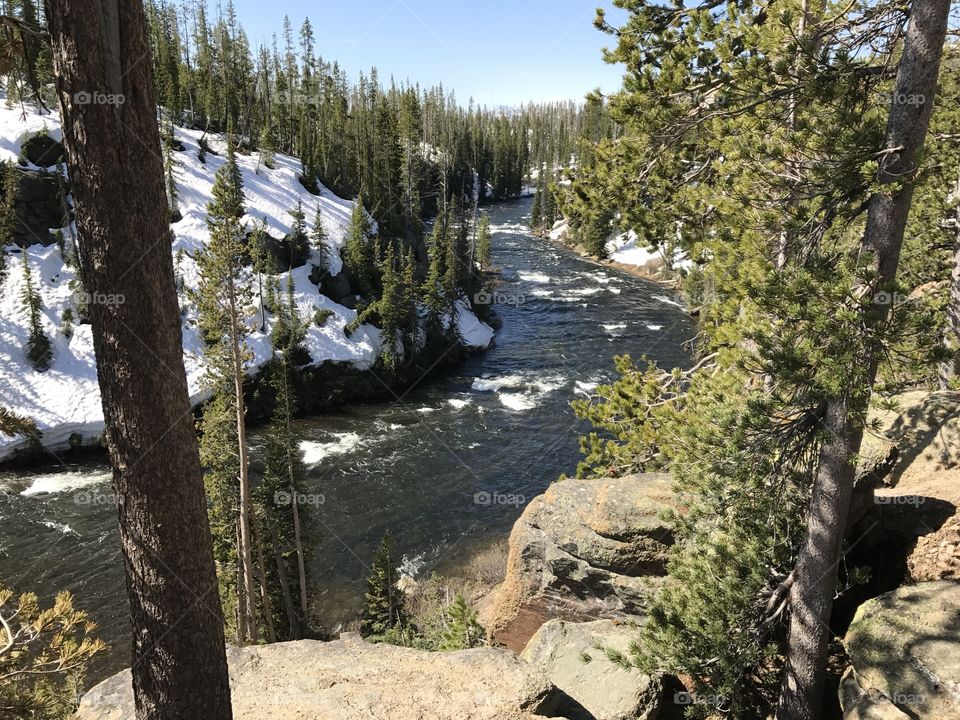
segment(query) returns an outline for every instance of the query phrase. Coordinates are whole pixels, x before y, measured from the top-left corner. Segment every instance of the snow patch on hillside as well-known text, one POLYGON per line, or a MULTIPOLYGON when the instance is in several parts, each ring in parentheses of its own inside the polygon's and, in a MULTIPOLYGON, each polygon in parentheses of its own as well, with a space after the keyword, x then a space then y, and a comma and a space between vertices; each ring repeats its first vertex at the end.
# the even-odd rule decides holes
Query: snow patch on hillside
MULTIPOLYGON (((53 361, 47 372, 35 372, 24 355, 29 323, 20 299, 24 284, 22 250, 13 246, 6 248, 8 273, 0 292, 0 406, 34 419, 43 434, 43 445, 54 452, 78 441, 87 445, 103 434, 104 426, 90 325, 74 325, 70 338, 60 328, 64 310, 76 307, 70 285, 76 271, 64 263, 57 245, 42 246, 39 242, 25 251, 43 305, 42 326, 53 345, 53 361)), ((279 239, 290 232, 292 220, 289 214, 299 199, 311 225, 318 205, 328 238, 328 251, 322 267, 335 276, 343 269, 339 251, 345 242, 354 202, 340 198, 320 184, 320 197, 312 195, 299 183, 300 160, 276 153, 274 170, 261 165, 257 153, 236 156, 243 175, 247 224, 265 219, 269 234, 279 239)), ((347 337, 343 329, 357 318, 356 312, 325 297, 309 279, 313 267, 322 264, 315 252, 307 265, 279 275, 282 290, 293 277, 296 303, 304 319, 310 321, 304 345, 314 363, 343 362, 364 370, 372 367, 381 353, 380 331, 367 323, 347 337), (321 328, 311 321, 319 309, 333 312, 321 328)), ((215 171, 226 161, 224 139, 208 135, 209 146, 221 155, 207 154, 205 165, 197 157, 202 131, 176 128, 176 138, 186 149, 175 153, 179 208, 183 219, 173 225, 175 269, 187 289, 197 288, 198 276, 194 255, 207 245, 206 205, 210 202, 215 171)), ((24 118, 19 108, 0 108, 0 161, 17 160, 23 142, 45 129, 53 140, 62 138, 58 115, 27 112, 24 118)), ((181 295, 184 359, 191 402, 196 405, 208 397, 203 387, 203 341, 196 325, 198 313, 188 299, 181 295)), ((457 313, 461 337, 470 349, 486 349, 492 342, 493 330, 473 314, 468 303, 460 302, 457 313)), ((249 343, 252 359, 246 371, 253 375, 270 359, 270 316, 261 332, 252 317, 249 343)), ((0 437, 0 460, 27 444, 23 438, 0 437)))

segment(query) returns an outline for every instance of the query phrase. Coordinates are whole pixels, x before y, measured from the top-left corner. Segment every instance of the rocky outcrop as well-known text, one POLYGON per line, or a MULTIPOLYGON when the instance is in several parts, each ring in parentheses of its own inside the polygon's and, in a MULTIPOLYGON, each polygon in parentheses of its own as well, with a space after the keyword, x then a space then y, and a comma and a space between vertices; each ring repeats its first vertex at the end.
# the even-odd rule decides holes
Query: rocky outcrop
POLYGON ((866 602, 860 607, 843 640, 852 667, 841 685, 840 697, 846 720, 852 719, 909 717, 915 720, 943 720, 960 716, 960 582, 938 581, 902 587, 866 602))
POLYGON ((552 619, 539 628, 520 656, 542 671, 550 681, 583 708, 579 715, 576 708, 561 711, 565 717, 587 720, 652 720, 663 717, 662 711, 669 701, 663 679, 650 677, 633 668, 625 668, 611 660, 607 653, 619 653, 629 658, 631 643, 635 641, 639 632, 636 622, 601 620, 584 623, 571 623, 552 619))
POLYGON ((900 407, 897 411, 874 412, 870 420, 878 423, 880 432, 866 436, 862 455, 883 455, 892 443, 897 451, 891 470, 876 491, 870 507, 855 499, 851 512, 851 520, 859 520, 859 526, 850 535, 858 540, 869 534, 862 546, 867 556, 883 556, 882 567, 874 567, 875 574, 888 575, 891 580, 887 588, 904 581, 915 582, 960 578, 960 517, 957 513, 960 502, 960 392, 941 391, 932 393, 910 392, 897 398, 900 407))
POLYGON ((24 142, 21 148, 21 158, 40 168, 49 168, 60 162, 65 162, 66 154, 63 145, 46 134, 38 133, 24 142))
POLYGON ((576 480, 571 478, 553 484, 544 494, 531 500, 511 532, 506 578, 485 603, 480 615, 492 641, 519 652, 545 621, 555 618, 577 622, 642 614, 651 590, 657 586, 665 573, 667 552, 672 542, 671 531, 658 515, 673 499, 668 475, 645 474, 613 479, 576 480))
POLYGON ((17 221, 14 230, 14 242, 21 247, 28 247, 35 244, 52 245, 56 239, 49 229, 62 227, 63 207, 59 195, 60 187, 55 174, 41 171, 25 170, 17 168, 18 183, 15 210, 17 221))
MULTIPOLYGON (((333 642, 303 641, 228 649, 234 720, 488 720, 528 720, 539 717, 553 717, 562 696, 543 674, 512 654, 494 647, 446 653, 433 653, 385 645, 368 644, 353 634, 333 642)), ((83 697, 75 720, 128 720, 135 716, 129 669, 95 686, 83 697)))

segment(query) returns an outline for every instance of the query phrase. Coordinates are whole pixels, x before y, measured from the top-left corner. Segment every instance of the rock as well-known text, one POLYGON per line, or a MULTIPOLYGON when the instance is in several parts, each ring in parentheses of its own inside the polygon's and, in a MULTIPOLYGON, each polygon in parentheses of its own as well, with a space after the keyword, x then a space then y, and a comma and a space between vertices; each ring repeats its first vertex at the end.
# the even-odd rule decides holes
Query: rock
POLYGON ((343 297, 338 300, 339 304, 349 309, 356 310, 363 304, 363 296, 356 294, 350 294, 344 297, 343 297))
POLYGON ((955 513, 935 530, 918 538, 914 547, 907 560, 907 567, 909 579, 914 582, 921 582, 943 579, 960 580, 960 517, 955 513))
MULTIPOLYGON (((436 653, 365 642, 355 635, 349 634, 334 642, 302 641, 228 648, 234 720, 512 720, 523 720, 550 715, 562 696, 539 672, 509 652, 492 648, 436 653)), ((97 685, 82 698, 75 720, 128 720, 134 717, 130 670, 126 670, 97 685)))
MULTIPOLYGON (((943 720, 960 716, 960 582, 938 581, 902 587, 873 599, 861 605, 843 640, 852 666, 852 678, 863 692, 870 696, 880 695, 914 720, 943 720)), ((897 717, 893 715, 851 715, 850 717, 897 717)), ((846 693, 851 695, 847 678, 846 693)))
POLYGON ((322 273, 318 268, 314 268, 314 273, 311 274, 311 280, 320 286, 321 292, 328 297, 336 302, 350 295, 352 291, 346 275, 342 273, 332 276, 327 273, 322 273), (314 280, 314 275, 319 275, 318 279, 314 280))
POLYGON ((281 239, 267 235, 263 242, 263 249, 272 259, 277 272, 286 272, 292 268, 303 267, 309 256, 309 249, 303 250, 305 246, 301 241, 291 245, 292 236, 288 235, 281 239))
POLYGON ((857 682, 852 667, 846 671, 841 679, 839 690, 839 696, 841 708, 844 712, 843 720, 909 720, 909 716, 896 707, 892 702, 877 691, 868 692, 862 689, 857 682))
POLYGON ((673 500, 669 475, 643 474, 614 479, 566 480, 558 482, 529 503, 511 532, 506 577, 482 608, 481 618, 493 641, 519 652, 544 621, 554 618, 577 622, 642 614, 648 593, 659 584, 665 572, 667 550, 672 543, 672 533, 658 515, 673 500))
POLYGON ((46 168, 56 165, 58 161, 65 161, 66 154, 63 145, 47 135, 41 133, 33 136, 23 143, 21 150, 21 156, 37 167, 46 168))
POLYGON ((55 175, 50 173, 18 169, 18 183, 15 209, 17 221, 14 231, 14 242, 21 247, 28 247, 37 243, 47 246, 55 243, 55 238, 50 229, 60 228, 63 222, 63 209, 59 194, 60 187, 55 175))
MULTIPOLYGON (((547 622, 534 634, 521 654, 522 658, 543 671, 549 681, 589 712, 585 717, 597 720, 651 720, 660 716, 665 690, 661 680, 652 678, 634 668, 626 669, 611 661, 604 652, 609 649, 629 656, 630 644, 636 640, 638 629, 636 623, 602 620, 585 623, 570 623, 555 619, 547 622)), ((566 717, 575 718, 575 712, 565 712, 561 706, 560 711, 566 717)))

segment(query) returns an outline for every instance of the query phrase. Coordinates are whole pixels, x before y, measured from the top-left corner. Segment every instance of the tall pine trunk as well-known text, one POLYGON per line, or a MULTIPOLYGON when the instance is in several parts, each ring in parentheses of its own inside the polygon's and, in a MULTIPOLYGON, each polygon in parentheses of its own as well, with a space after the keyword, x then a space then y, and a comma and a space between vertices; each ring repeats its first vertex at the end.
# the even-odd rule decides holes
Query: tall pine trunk
MULTIPOLYGON (((240 533, 238 553, 241 561, 243 591, 240 597, 240 606, 243 619, 243 625, 249 633, 250 640, 257 642, 258 634, 251 525, 252 501, 245 422, 245 401, 243 389, 244 370, 239 327, 241 323, 240 310, 237 306, 234 288, 234 280, 231 276, 228 280, 230 337, 233 369, 239 463, 239 529, 240 533)), ((247 637, 241 636, 239 641, 244 642, 247 637)))
POLYGON ((290 398, 293 390, 290 386, 290 361, 289 351, 284 353, 283 358, 284 405, 288 481, 292 507, 292 511, 295 547, 297 558, 300 606, 303 620, 307 621, 308 609, 305 551, 302 538, 302 531, 299 513, 298 493, 293 453, 299 452, 298 448, 293 445, 292 408, 290 398))
MULTIPOLYGON (((864 434, 863 418, 880 361, 880 349, 864 338, 844 394, 828 402, 823 429, 827 436, 821 447, 809 511, 807 535, 795 568, 796 580, 791 592, 792 614, 787 658, 777 717, 781 720, 812 720, 821 717, 831 615, 844 532, 852 494, 855 466, 853 461, 864 434)), ((872 297, 878 290, 886 290, 895 279, 909 210, 915 186, 918 156, 924 142, 932 111, 947 23, 949 0, 914 0, 889 112, 885 149, 876 178, 880 185, 889 186, 889 191, 876 192, 870 201, 861 252, 870 259, 873 282, 865 291, 872 297)), ((861 321, 869 330, 886 321, 889 304, 868 305, 862 312, 861 321)))
POLYGON ((223 629, 200 464, 182 357, 180 318, 175 285, 160 142, 143 7, 139 0, 50 0, 48 10, 56 84, 61 104, 66 151, 79 231, 79 258, 84 285, 93 296, 123 298, 123 303, 91 303, 89 308, 117 506, 132 629, 132 681, 138 719, 201 718, 230 720, 231 712, 223 629))
POLYGON ((257 557, 257 569, 261 600, 263 605, 265 626, 268 642, 276 642, 277 638, 274 623, 272 605, 267 578, 262 536, 259 530, 255 515, 254 514, 252 525, 257 557))

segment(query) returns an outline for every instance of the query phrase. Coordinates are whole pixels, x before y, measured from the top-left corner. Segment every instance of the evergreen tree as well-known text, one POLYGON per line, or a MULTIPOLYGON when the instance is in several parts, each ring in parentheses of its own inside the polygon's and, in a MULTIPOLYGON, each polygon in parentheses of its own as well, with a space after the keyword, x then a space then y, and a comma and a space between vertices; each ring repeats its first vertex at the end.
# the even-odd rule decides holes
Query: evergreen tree
POLYGON ((49 368, 53 355, 52 346, 42 327, 42 300, 39 293, 35 287, 27 251, 23 249, 23 287, 21 295, 21 304, 28 319, 29 329, 25 347, 26 356, 35 370, 42 372, 49 368))
POLYGON ((176 162, 172 145, 174 140, 173 127, 171 122, 167 127, 162 145, 166 193, 171 223, 177 223, 182 217, 178 203, 178 193, 176 181, 176 162))
POLYGON ((269 169, 274 169, 275 165, 274 148, 272 134, 269 126, 265 124, 261 127, 259 142, 260 149, 259 162, 269 169))
POLYGON ((214 196, 220 204, 220 212, 238 219, 244 215, 245 194, 244 196, 242 173, 236 159, 235 143, 233 137, 232 132, 228 130, 226 160, 224 164, 216 174, 213 191, 214 196))
POLYGON ((353 209, 345 246, 343 252, 343 262, 348 276, 356 288, 362 292, 369 292, 372 288, 373 250, 369 239, 370 227, 363 205, 363 196, 358 196, 353 209))
POLYGON ((266 322, 266 312, 264 296, 263 275, 272 273, 275 269, 273 259, 267 250, 266 243, 268 238, 266 218, 262 218, 259 222, 255 222, 248 240, 248 253, 257 282, 257 302, 259 318, 257 327, 262 332, 266 322))
POLYGON ((305 327, 294 301, 294 284, 288 280, 286 302, 278 305, 276 323, 272 334, 273 360, 270 372, 270 385, 275 393, 274 410, 266 433, 264 481, 258 490, 260 510, 274 561, 274 569, 266 575, 277 578, 270 586, 279 588, 287 622, 287 637, 294 639, 302 637, 308 614, 307 589, 307 549, 298 500, 304 490, 306 475, 299 446, 302 439, 293 421, 298 409, 299 374, 297 357, 303 354, 302 343, 305 336, 305 327), (287 549, 291 545, 293 549, 293 568, 287 568, 291 560, 287 549), (298 597, 299 605, 294 603, 294 593, 298 597))
POLYGON ((542 172, 537 184, 531 211, 531 220, 530 225, 534 232, 539 232, 543 224, 543 183, 542 172))
POLYGON ((76 708, 76 699, 83 692, 85 673, 92 660, 106 649, 106 645, 94 635, 96 627, 84 611, 75 608, 73 597, 67 592, 59 593, 50 607, 42 607, 35 593, 24 593, 18 596, 0 584, 0 617, 4 631, 4 653, 0 654, 0 706, 9 720, 34 720, 40 718, 64 718, 72 716, 76 708))
POLYGON ((371 564, 370 573, 367 579, 367 590, 365 594, 365 606, 361 617, 360 632, 366 638, 381 639, 393 629, 403 629, 409 624, 405 606, 405 593, 397 587, 399 578, 392 552, 390 533, 386 532, 383 537, 371 564))
POLYGON ((477 613, 470 608, 462 594, 457 594, 447 612, 446 625, 442 633, 439 648, 443 650, 454 650, 467 649, 484 645, 486 633, 477 618, 477 613))
POLYGON ((398 265, 394 241, 388 241, 387 249, 381 264, 382 291, 380 299, 376 302, 376 311, 379 317, 382 342, 382 360, 387 367, 393 369, 398 363, 398 349, 400 356, 399 361, 402 361, 403 346, 400 342, 402 338, 402 332, 409 309, 405 302, 407 295, 407 291, 404 285, 404 274, 398 265))
POLYGON ((322 271, 327 270, 327 255, 330 249, 327 233, 323 224, 321 208, 318 203, 316 210, 310 237, 312 244, 312 248, 317 257, 318 262, 317 267, 322 271))
POLYGON ((492 238, 491 234, 489 216, 485 213, 481 218, 478 226, 476 248, 476 258, 477 262, 482 269, 488 267, 491 261, 492 245, 492 238))
POLYGON ((0 284, 6 279, 7 269, 7 256, 6 247, 14 242, 14 234, 17 222, 15 206, 19 185, 19 174, 13 161, 8 161, 4 164, 3 183, 3 199, 0 205, 0 284))
POLYGON ((214 198, 208 207, 209 244, 197 257, 199 276, 196 298, 200 316, 200 325, 208 344, 206 349, 207 369, 206 383, 213 396, 202 418, 201 460, 208 469, 207 485, 211 500, 211 522, 222 584, 222 599, 229 603, 231 594, 235 599, 235 630, 239 643, 257 639, 258 633, 253 557, 251 490, 245 426, 246 407, 243 389, 246 363, 249 359, 247 313, 252 300, 244 230, 239 221, 235 168, 229 159, 219 170, 214 181, 214 198))
POLYGON ((291 267, 309 255, 309 238, 307 232, 306 219, 301 200, 298 197, 296 205, 293 210, 289 211, 292 220, 289 238, 291 261, 291 267))
POLYGON ((547 231, 551 230, 556 219, 557 213, 557 206, 556 197, 549 181, 544 184, 542 203, 542 228, 547 231))

